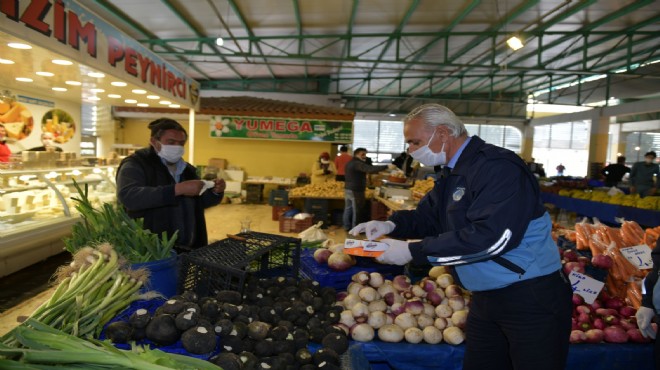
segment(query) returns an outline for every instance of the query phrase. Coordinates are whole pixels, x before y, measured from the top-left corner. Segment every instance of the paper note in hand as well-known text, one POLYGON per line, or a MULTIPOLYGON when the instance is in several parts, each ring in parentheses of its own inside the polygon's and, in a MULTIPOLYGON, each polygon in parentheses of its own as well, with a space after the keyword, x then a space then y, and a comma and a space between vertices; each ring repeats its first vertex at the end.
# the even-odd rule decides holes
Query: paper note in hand
POLYGON ((214 187, 216 182, 207 180, 201 180, 205 183, 204 184, 199 194, 200 196, 207 190, 214 187))

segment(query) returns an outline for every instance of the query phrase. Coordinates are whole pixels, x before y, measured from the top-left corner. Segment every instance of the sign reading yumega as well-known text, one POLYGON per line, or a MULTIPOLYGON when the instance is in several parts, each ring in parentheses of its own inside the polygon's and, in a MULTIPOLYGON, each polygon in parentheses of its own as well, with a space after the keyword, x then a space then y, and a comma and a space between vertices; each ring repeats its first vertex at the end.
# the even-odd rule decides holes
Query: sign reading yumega
POLYGON ((33 0, 29 1, 19 0, 1 0, 0 5, 0 30, 37 45, 108 74, 139 86, 191 108, 199 109, 199 83, 189 77, 148 49, 73 0, 33 0))
POLYGON ((350 143, 352 138, 353 121, 333 121, 302 119, 225 116, 211 116, 210 123, 210 137, 253 139, 298 141, 315 141, 339 143, 350 143))

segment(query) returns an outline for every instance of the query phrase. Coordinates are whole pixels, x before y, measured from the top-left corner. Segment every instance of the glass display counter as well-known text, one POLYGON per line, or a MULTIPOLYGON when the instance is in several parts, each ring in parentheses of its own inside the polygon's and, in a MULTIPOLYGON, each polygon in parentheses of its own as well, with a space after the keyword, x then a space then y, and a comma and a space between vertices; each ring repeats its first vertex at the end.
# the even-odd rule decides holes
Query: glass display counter
POLYGON ((48 257, 61 252, 63 247, 62 238, 70 235, 71 227, 79 219, 73 198, 78 194, 74 186, 74 181, 83 188, 87 186, 89 199, 98 206, 104 203, 112 203, 116 202, 115 166, 104 167, 81 167, 40 169, 6 170, 0 171, 0 276, 7 275, 48 257))

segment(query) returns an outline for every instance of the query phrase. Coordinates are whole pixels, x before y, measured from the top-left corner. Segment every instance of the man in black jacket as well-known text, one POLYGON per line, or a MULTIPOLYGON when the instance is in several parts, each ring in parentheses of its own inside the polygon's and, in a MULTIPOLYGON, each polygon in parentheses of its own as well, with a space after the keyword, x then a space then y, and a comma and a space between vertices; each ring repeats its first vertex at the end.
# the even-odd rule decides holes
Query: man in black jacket
POLYGON ((179 123, 171 119, 163 118, 149 123, 151 132, 150 147, 138 150, 133 154, 125 158, 120 164, 117 175, 117 200, 124 206, 131 217, 144 219, 144 227, 154 233, 161 235, 164 231, 170 238, 177 231, 176 249, 180 252, 200 247, 208 244, 208 240, 204 212, 205 208, 219 204, 226 186, 224 180, 217 179, 207 184, 199 178, 194 167, 183 160, 184 146, 187 139, 187 132, 179 123), (205 190, 206 185, 213 188, 205 190))
POLYGON ((367 150, 364 148, 357 148, 354 152, 353 158, 346 164, 345 171, 345 207, 343 217, 344 229, 349 230, 359 223, 365 221, 364 209, 366 204, 365 194, 367 185, 367 174, 379 172, 388 169, 392 169, 397 168, 393 165, 381 165, 375 166, 366 163, 367 155, 367 150))
POLYGON ((646 277, 643 282, 645 294, 643 293, 641 305, 636 313, 636 318, 638 326, 643 336, 651 339, 655 339, 654 350, 655 368, 660 370, 660 341, 657 337, 656 331, 652 326, 652 321, 660 322, 660 297, 656 296, 658 290, 654 289, 657 283, 660 272, 660 240, 658 240, 655 247, 652 252, 653 269, 646 277))

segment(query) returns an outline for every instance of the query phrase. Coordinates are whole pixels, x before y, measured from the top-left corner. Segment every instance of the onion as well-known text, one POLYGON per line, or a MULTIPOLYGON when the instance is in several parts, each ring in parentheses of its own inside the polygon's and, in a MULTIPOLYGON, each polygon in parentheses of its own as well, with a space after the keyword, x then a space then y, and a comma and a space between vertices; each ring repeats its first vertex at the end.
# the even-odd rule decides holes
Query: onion
POLYGON ((436 306, 440 304, 442 300, 445 296, 444 291, 441 289, 435 289, 434 291, 428 292, 426 298, 428 302, 434 306, 436 306))
POLYGON ((451 317, 451 320, 454 326, 458 327, 462 329, 464 328, 466 323, 467 319, 468 312, 465 310, 460 310, 454 312, 451 317))
POLYGON ((386 311, 388 307, 384 300, 378 300, 370 302, 369 301, 368 307, 370 312, 374 312, 379 311, 384 312, 386 311))
POLYGON ((381 311, 374 311, 369 313, 367 321, 367 324, 375 329, 378 329, 383 326, 387 324, 387 314, 381 311))
POLYGON ((361 302, 356 304, 351 308, 351 312, 352 312, 356 322, 361 323, 366 322, 367 319, 369 314, 369 310, 367 305, 361 302))
POLYGON ((624 343, 628 341, 629 337, 626 331, 625 331, 619 326, 610 326, 603 330, 604 334, 604 338, 605 342, 612 343, 624 343))
POLYGON ((448 343, 448 344, 457 345, 461 344, 465 339, 465 336, 463 332, 460 328, 453 326, 455 327, 450 327, 446 328, 443 332, 443 337, 444 341, 448 343))
POLYGON ((416 300, 410 300, 405 303, 405 312, 407 312, 413 315, 418 315, 424 312, 424 308, 423 303, 418 299, 414 299, 416 300))
POLYGON ((350 283, 349 283, 347 287, 347 291, 349 294, 353 294, 357 295, 359 292, 364 286, 358 283, 352 282, 350 283))
POLYGON ((578 306, 583 304, 584 303, 584 299, 581 295, 574 293, 573 292, 572 301, 574 306, 578 306))
POLYGON ((354 260, 351 256, 346 254, 342 252, 334 252, 329 256, 328 261, 328 266, 332 269, 338 271, 344 271, 348 269, 353 266, 354 260))
POLYGON ((441 304, 442 305, 438 305, 435 309, 435 312, 437 317, 449 318, 453 314, 453 310, 449 305, 441 304))
POLYGON ((369 275, 369 285, 375 288, 378 288, 384 285, 384 279, 381 273, 377 272, 371 272, 369 275))
POLYGON ((580 265, 580 263, 578 262, 568 262, 564 264, 564 271, 566 275, 570 275, 571 271, 575 271, 584 274, 585 272, 584 266, 580 265))
POLYGON ((417 326, 417 321, 415 317, 411 314, 406 312, 402 313, 395 317, 394 324, 398 326, 402 329, 404 330, 413 327, 417 326))
POLYGON ((362 285, 364 285, 368 283, 370 279, 370 276, 368 272, 364 271, 359 271, 361 272, 356 273, 353 275, 351 280, 356 283, 358 283, 362 285))
POLYGON ((428 274, 432 279, 437 279, 437 277, 448 272, 445 266, 435 266, 431 268, 428 274))
POLYGON ((605 300, 604 305, 606 308, 618 310, 619 309, 625 305, 625 302, 621 298, 614 296, 605 300))
POLYGON ((448 327, 446 318, 441 317, 437 317, 434 321, 434 327, 435 327, 440 330, 443 330, 448 327))
POLYGON ((367 302, 371 302, 376 300, 380 298, 379 294, 378 294, 377 290, 372 287, 368 286, 363 286, 361 290, 358 292, 358 296, 364 301, 367 302))
POLYGON ((404 336, 405 340, 409 343, 415 344, 420 343, 423 339, 423 334, 422 330, 416 327, 412 327, 407 329, 404 331, 404 336))
POLYGON ((423 329, 429 326, 433 326, 434 324, 434 320, 432 317, 425 314, 421 314, 417 316, 417 324, 420 329, 423 329))
POLYGON ((577 261, 579 256, 576 251, 572 250, 568 249, 570 250, 565 250, 563 254, 562 253, 562 258, 567 262, 575 262, 577 261))
POLYGON ((588 306, 584 305, 580 305, 576 307, 576 312, 581 313, 589 314, 591 313, 591 309, 588 306))
POLYGON ((348 294, 344 299, 342 302, 344 307, 349 310, 353 308, 353 306, 357 304, 362 302, 361 298, 356 294, 348 294))
POLYGON ((586 339, 584 340, 588 343, 600 343, 602 342, 604 338, 604 334, 603 330, 599 329, 591 329, 585 332, 586 339))
POLYGON ((465 301, 463 297, 464 296, 454 296, 449 298, 449 302, 448 303, 449 305, 454 311, 461 310, 465 308, 465 301))
POLYGON ((433 326, 428 326, 423 329, 423 338, 426 343, 431 344, 437 344, 441 342, 443 338, 442 332, 437 328, 433 326))
POLYGON ((630 317, 635 316, 636 312, 635 308, 630 306, 624 306, 619 309, 619 314, 623 317, 630 317))
POLYGON ((639 343, 648 343, 652 340, 649 338, 647 338, 643 336, 640 330, 636 328, 632 328, 632 329, 627 330, 626 334, 628 335, 629 339, 630 342, 639 343))
POLYGON ((444 289, 448 287, 450 285, 454 283, 453 275, 445 273, 436 278, 436 282, 438 286, 444 289))
POLYGON ((330 250, 323 248, 319 248, 314 252, 313 257, 316 262, 320 264, 326 264, 328 261, 328 259, 332 253, 330 250))
POLYGON ((392 281, 393 286, 396 290, 400 292, 409 290, 411 285, 411 281, 410 280, 407 276, 403 275, 396 275, 392 281))
POLYGON ((344 325, 350 328, 351 327, 356 324, 356 323, 355 319, 351 310, 343 310, 340 315, 340 319, 339 323, 344 325))
POLYGON ((445 289, 445 293, 446 297, 450 298, 456 296, 462 296, 462 289, 457 285, 452 284, 452 285, 447 286, 445 289))
POLYGON ((363 323, 354 326, 350 331, 351 337, 354 340, 362 342, 368 342, 374 339, 375 333, 373 328, 367 324, 363 323))
POLYGON ((584 332, 580 330, 572 330, 570 336, 570 340, 569 338, 570 343, 583 343, 585 342, 587 338, 585 332, 584 332))
POLYGON ((381 341, 395 343, 402 341, 404 337, 404 333, 403 329, 396 325, 392 324, 388 324, 381 327, 378 331, 378 337, 381 341))

